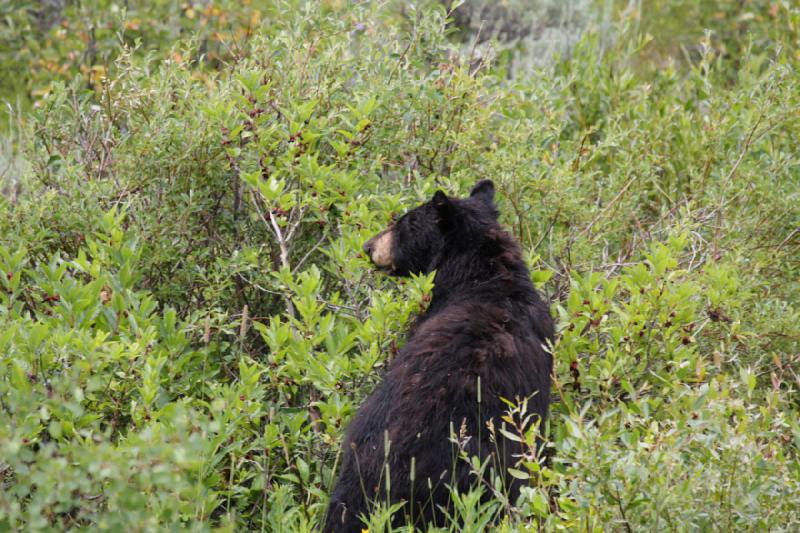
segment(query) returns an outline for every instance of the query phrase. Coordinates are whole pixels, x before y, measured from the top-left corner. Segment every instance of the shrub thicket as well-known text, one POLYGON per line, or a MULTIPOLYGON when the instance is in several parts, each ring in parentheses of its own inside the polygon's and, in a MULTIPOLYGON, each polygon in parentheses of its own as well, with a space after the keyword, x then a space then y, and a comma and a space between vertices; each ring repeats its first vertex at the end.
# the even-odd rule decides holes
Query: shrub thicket
MULTIPOLYGON (((0 523, 1 529, 209 529, 310 530, 320 523, 335 472, 342 430, 430 294, 432 277, 397 281, 371 271, 360 245, 396 215, 440 188, 459 194, 480 178, 496 182, 503 221, 522 243, 536 283, 549 295, 559 324, 552 415, 538 461, 534 434, 516 434, 512 421, 524 416, 525 402, 511 402, 508 431, 532 447, 511 473, 530 482, 518 501, 507 501, 487 471, 471 494, 453 494, 450 530, 479 530, 490 522, 503 532, 528 528, 583 530, 796 530, 800 525, 800 402, 800 172, 799 9, 790 2, 716 2, 680 7, 683 3, 601 2, 616 13, 612 35, 589 27, 567 55, 536 71, 509 70, 520 62, 471 56, 464 31, 454 39, 451 13, 439 4, 265 2, 192 4, 87 2, 65 4, 55 19, 0 1, 0 62, 18 74, 0 86, 26 110, 16 130, 14 192, 0 197, 0 523)), ((390 510, 376 508, 368 529, 383 530, 390 510)))

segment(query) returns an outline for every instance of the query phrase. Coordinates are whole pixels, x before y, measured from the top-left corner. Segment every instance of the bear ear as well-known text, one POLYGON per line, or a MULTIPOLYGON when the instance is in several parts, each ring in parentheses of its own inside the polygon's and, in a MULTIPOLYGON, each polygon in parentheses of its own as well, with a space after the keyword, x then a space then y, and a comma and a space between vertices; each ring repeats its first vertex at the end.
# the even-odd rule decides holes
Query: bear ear
POLYGON ((440 228, 447 229, 451 224, 453 217, 454 208, 452 203, 442 190, 437 190, 434 195, 432 200, 432 204, 436 211, 438 216, 438 221, 440 228))
POLYGON ((482 180, 476 183, 471 192, 469 197, 480 199, 488 204, 492 204, 494 197, 495 188, 493 182, 487 179, 486 180, 482 180))

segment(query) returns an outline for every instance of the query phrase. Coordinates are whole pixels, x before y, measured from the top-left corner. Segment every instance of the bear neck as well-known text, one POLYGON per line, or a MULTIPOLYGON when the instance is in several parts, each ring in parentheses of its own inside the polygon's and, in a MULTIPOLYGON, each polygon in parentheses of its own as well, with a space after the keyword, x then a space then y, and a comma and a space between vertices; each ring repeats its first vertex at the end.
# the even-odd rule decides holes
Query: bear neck
POLYGON ((535 292, 527 267, 522 259, 518 246, 503 230, 499 237, 480 244, 469 244, 445 242, 430 270, 436 270, 431 303, 426 314, 430 315, 461 298, 483 294, 492 295, 494 300, 498 297, 529 302, 535 292))

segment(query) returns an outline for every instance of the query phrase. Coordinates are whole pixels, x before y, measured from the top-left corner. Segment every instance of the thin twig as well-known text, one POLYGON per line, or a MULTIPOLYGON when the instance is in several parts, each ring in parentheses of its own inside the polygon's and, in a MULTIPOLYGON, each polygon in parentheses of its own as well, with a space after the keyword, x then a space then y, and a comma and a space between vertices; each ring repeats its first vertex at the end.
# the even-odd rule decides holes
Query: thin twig
MULTIPOLYGON (((287 242, 279 225, 271 209, 267 209, 267 214, 269 218, 269 224, 275 236, 279 246, 280 252, 280 260, 281 266, 287 268, 291 273, 291 266, 289 260, 289 251, 287 242)), ((289 295, 285 295, 287 308, 287 312, 291 318, 296 318, 296 314, 294 306, 289 295)), ((258 204, 258 200, 253 197, 253 203, 262 220, 266 223, 266 219, 258 204)))
MULTIPOLYGON (((744 146, 737 160, 724 180, 729 181, 732 179, 741 163, 748 152, 752 142, 755 132, 762 120, 764 113, 762 111, 749 133, 744 146)), ((769 125, 764 131, 759 134, 759 138, 772 128, 769 125)))
POLYGON ((293 272, 299 271, 301 267, 304 263, 314 251, 316 251, 327 238, 328 236, 327 232, 324 232, 321 238, 317 242, 300 260, 295 266, 293 272))
POLYGON ((627 190, 630 186, 638 177, 638 175, 634 175, 623 187, 605 208, 599 212, 586 228, 579 233, 578 238, 588 233, 594 225, 594 224, 598 222, 600 218, 607 213, 622 196, 627 190))

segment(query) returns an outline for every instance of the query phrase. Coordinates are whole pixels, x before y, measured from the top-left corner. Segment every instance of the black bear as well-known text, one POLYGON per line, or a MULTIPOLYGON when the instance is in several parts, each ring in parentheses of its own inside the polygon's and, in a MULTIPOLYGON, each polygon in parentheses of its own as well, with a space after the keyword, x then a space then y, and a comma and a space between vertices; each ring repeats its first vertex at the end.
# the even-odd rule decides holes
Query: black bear
POLYGON ((548 410, 552 361, 548 345, 553 342, 554 324, 548 308, 535 289, 517 243, 499 224, 492 181, 483 179, 474 186, 468 199, 450 198, 438 190, 430 201, 410 211, 363 246, 374 265, 400 276, 436 271, 430 304, 411 329, 406 343, 389 365, 383 381, 358 410, 344 438, 341 471, 330 500, 324 532, 358 532, 363 527, 359 515, 368 516, 374 502, 405 503, 395 515, 395 523, 444 525, 451 487, 465 492, 476 481, 468 463, 455 457, 452 433, 460 433, 464 451, 492 462, 495 471, 504 475, 513 502, 520 488, 507 474, 507 466, 514 466, 522 452, 520 444, 497 433, 493 443, 486 424, 493 423, 497 428, 508 407, 502 400, 528 398, 528 410, 543 422, 548 410))

